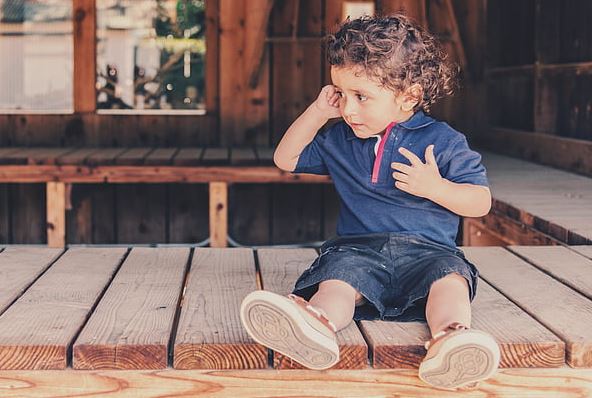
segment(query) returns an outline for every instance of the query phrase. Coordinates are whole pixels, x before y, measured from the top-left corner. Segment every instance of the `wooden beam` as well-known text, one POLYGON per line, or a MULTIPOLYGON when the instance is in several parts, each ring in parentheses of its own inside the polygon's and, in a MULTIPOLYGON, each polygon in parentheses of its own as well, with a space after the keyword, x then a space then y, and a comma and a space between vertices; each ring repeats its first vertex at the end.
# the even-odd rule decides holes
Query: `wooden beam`
POLYGON ((95 88, 96 82, 96 0, 73 0, 73 20, 74 28, 73 32, 74 50, 74 111, 83 113, 88 112, 94 112, 96 108, 96 92, 95 88))
POLYGON ((47 243, 49 247, 59 248, 65 246, 66 230, 66 184, 62 182, 48 182, 46 186, 47 220, 47 243))
POLYGON ((417 377, 417 370, 377 370, 367 369, 354 371, 332 370, 325 371, 297 370, 284 371, 256 370, 230 370, 226 371, 198 370, 185 370, 91 371, 75 370, 53 371, 10 371, 0 372, 0 386, 4 398, 31 396, 89 396, 112 395, 114 391, 121 396, 141 396, 146 398, 183 395, 192 397, 227 396, 240 398, 251 396, 352 396, 352 391, 358 391, 357 396, 404 396, 410 398, 435 398, 465 396, 527 397, 554 398, 583 397, 592 395, 592 369, 573 369, 565 367, 554 369, 527 368, 499 370, 492 378, 480 383, 477 389, 465 392, 449 392, 430 388, 417 377))
POLYGON ((269 17, 273 6, 274 0, 251 0, 246 10, 248 19, 252 22, 251 26, 256 26, 257 30, 253 32, 252 37, 251 50, 246 59, 249 84, 250 89, 254 89, 258 86, 260 73, 263 64, 266 41, 266 36, 269 17))
POLYGON ((227 212, 228 214, 228 206, 227 193, 228 187, 226 182, 209 182, 209 191, 210 195, 209 200, 209 210, 210 246, 216 248, 227 247, 228 234, 227 230, 228 222, 227 212))
POLYGON ((208 183, 212 181, 246 183, 331 183, 330 177, 308 174, 295 174, 283 171, 275 167, 234 167, 214 166, 210 167, 158 166, 78 166, 66 165, 62 166, 50 165, 1 165, 0 170, 0 183, 19 183, 50 182, 54 181, 75 183, 208 183))
POLYGON ((484 148, 498 153, 516 157, 542 164, 585 175, 592 176, 592 142, 590 141, 555 136, 534 132, 497 127, 491 127, 487 130, 473 136, 475 143, 484 148))

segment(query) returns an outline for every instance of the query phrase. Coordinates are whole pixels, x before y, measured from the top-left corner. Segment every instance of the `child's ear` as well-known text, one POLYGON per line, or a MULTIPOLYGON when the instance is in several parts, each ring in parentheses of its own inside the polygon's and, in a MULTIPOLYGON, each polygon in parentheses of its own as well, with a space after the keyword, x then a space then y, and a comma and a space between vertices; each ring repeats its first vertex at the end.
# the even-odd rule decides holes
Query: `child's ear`
POLYGON ((422 87, 416 83, 406 89, 403 95, 404 100, 401 106, 403 111, 410 111, 419 103, 423 93, 422 87))

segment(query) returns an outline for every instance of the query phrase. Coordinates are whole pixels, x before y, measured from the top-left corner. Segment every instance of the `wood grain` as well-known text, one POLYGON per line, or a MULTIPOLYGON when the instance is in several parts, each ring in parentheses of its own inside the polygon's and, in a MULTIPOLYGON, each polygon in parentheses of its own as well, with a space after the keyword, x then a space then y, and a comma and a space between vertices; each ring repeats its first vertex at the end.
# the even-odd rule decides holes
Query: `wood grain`
POLYGON ((173 367, 177 369, 250 369, 267 367, 267 349, 251 340, 240 323, 239 310, 242 300, 247 294, 256 289, 256 279, 253 253, 250 249, 237 248, 231 249, 197 248, 194 253, 189 274, 174 345, 173 367))
POLYGON ((190 252, 189 248, 133 248, 123 264, 77 339, 73 346, 73 369, 161 369, 167 367, 168 346, 173 328, 173 321, 182 287, 183 278, 190 252))

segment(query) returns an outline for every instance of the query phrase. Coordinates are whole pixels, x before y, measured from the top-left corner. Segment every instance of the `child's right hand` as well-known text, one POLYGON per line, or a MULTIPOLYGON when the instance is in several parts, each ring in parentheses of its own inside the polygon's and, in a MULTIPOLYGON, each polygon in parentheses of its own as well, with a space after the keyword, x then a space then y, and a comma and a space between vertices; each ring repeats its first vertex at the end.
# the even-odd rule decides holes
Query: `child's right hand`
POLYGON ((320 111, 322 115, 328 119, 342 117, 339 108, 339 104, 340 96, 335 86, 331 85, 327 85, 322 88, 320 93, 315 102, 314 102, 316 109, 320 111))

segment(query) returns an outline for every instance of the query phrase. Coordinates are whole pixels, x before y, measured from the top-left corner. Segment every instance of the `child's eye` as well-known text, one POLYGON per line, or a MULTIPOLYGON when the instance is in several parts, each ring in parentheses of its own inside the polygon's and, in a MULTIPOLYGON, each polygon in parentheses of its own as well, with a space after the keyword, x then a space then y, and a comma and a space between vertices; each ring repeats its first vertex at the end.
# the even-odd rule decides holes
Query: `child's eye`
POLYGON ((343 92, 339 91, 336 91, 336 94, 341 98, 343 98, 343 92))
POLYGON ((361 94, 358 94, 356 95, 359 101, 360 100, 362 102, 367 100, 367 97, 366 96, 361 94))

